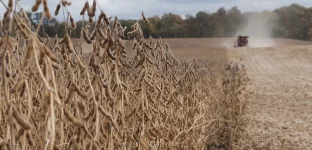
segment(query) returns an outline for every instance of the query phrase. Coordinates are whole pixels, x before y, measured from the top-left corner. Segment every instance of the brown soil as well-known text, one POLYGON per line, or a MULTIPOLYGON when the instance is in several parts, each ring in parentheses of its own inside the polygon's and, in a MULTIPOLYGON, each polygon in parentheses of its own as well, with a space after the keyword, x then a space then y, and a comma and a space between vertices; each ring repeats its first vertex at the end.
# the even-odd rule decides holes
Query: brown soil
MULTIPOLYGON (((252 92, 250 98, 250 110, 251 122, 248 130, 255 143, 257 144, 257 148, 266 149, 311 149, 312 143, 312 88, 311 84, 312 66, 312 45, 294 45, 290 46, 288 40, 285 40, 285 46, 272 47, 266 48, 232 49, 228 51, 228 60, 234 60, 243 59, 242 62, 246 67, 252 82, 252 92)), ((280 40, 278 42, 282 45, 284 41, 280 40)), ((289 41, 295 44, 295 41, 289 41)))

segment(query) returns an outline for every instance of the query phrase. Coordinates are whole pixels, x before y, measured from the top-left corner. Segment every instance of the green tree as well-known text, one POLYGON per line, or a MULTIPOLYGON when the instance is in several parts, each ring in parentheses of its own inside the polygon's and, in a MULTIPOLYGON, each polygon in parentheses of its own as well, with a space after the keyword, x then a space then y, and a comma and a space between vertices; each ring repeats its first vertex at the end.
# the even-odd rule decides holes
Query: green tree
POLYGON ((158 29, 159 33, 158 33, 160 37, 168 37, 173 38, 182 37, 183 33, 182 34, 183 29, 184 21, 181 17, 181 16, 171 13, 167 13, 169 14, 164 14, 161 18, 158 29))

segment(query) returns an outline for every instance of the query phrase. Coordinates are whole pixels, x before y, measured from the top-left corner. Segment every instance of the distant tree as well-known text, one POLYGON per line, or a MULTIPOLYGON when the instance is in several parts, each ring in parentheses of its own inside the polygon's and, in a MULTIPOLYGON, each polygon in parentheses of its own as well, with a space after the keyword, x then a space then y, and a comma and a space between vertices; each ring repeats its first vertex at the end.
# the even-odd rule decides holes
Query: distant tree
POLYGON ((226 23, 225 22, 225 26, 224 33, 225 31, 225 36, 228 37, 234 36, 239 28, 241 28, 242 24, 242 14, 240 10, 235 6, 236 7, 232 7, 229 11, 228 9, 225 21, 226 23))
POLYGON ((160 37, 169 37, 173 38, 182 37, 183 33, 182 34, 183 29, 184 21, 181 16, 171 13, 167 13, 169 14, 164 14, 161 18, 159 26, 159 33, 158 33, 160 37))
POLYGON ((224 37, 225 35, 225 25, 226 21, 225 23, 226 16, 226 14, 227 16, 226 11, 224 7, 220 7, 222 8, 219 8, 217 12, 213 14, 212 14, 214 22, 215 22, 214 27, 214 31, 213 36, 216 37, 224 37))
MULTIPOLYGON (((186 15, 185 20, 179 15, 171 13, 166 13, 161 16, 153 16, 148 18, 149 24, 144 23, 141 19, 139 22, 142 28, 145 38, 149 37, 150 35, 155 38, 161 37, 164 38, 173 38, 196 37, 231 37, 236 35, 240 31, 244 30, 250 23, 251 18, 263 24, 259 18, 263 17, 266 18, 265 25, 269 26, 272 31, 272 35, 275 37, 290 38, 306 40, 312 39, 312 8, 307 8, 297 4, 294 4, 278 8, 273 11, 251 12, 245 12, 243 13, 235 6, 227 10, 223 7, 219 8, 216 12, 210 13, 203 11, 199 11, 195 16, 190 14, 186 15)), ((43 36, 43 29, 47 32, 50 37, 54 37, 57 33, 59 37, 63 37, 65 32, 65 23, 57 21, 54 17, 51 21, 45 20, 40 30, 39 35, 43 36)), ((88 24, 90 32, 94 29, 95 23, 89 24, 86 20, 83 24, 82 21, 76 21, 77 26, 75 30, 71 30, 71 37, 80 38, 83 26, 88 24)), ((37 27, 37 25, 40 20, 42 13, 36 13, 26 12, 34 27, 37 27)), ((119 21, 123 27, 127 27, 125 33, 132 31, 131 26, 138 21, 136 20, 129 20, 121 19, 119 21)), ((250 32, 263 32, 257 28, 250 32)))
POLYGON ((49 22, 43 25, 46 33, 51 37, 55 37, 55 36, 58 32, 59 27, 59 23, 56 18, 52 18, 49 22))
POLYGON ((305 14, 305 7, 301 6, 297 4, 293 4, 291 5, 286 7, 282 7, 274 11, 278 16, 279 20, 278 21, 278 26, 288 33, 286 38, 305 39, 307 36, 307 30, 310 30, 305 27, 304 12, 305 14))

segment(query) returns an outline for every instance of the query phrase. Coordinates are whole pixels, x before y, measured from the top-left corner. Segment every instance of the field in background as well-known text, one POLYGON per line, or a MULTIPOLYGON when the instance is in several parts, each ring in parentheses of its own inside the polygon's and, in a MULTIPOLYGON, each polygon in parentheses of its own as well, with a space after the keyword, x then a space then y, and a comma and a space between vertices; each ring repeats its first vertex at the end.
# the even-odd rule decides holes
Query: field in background
MULTIPOLYGON (((166 41, 168 42, 175 56, 181 60, 188 59, 195 59, 200 62, 204 61, 214 65, 211 66, 214 68, 218 68, 223 66, 228 60, 227 54, 229 51, 232 55, 236 55, 231 52, 233 49, 233 45, 235 38, 181 38, 177 39, 163 39, 163 47, 166 41)), ((274 47, 301 45, 308 45, 312 44, 312 42, 306 41, 287 39, 282 39, 278 38, 274 39, 255 39, 251 38, 249 44, 252 47, 245 48, 241 48, 238 50, 244 50, 252 48, 252 49, 258 51, 254 48, 276 46, 274 47)), ((132 40, 124 41, 126 46, 128 55, 133 56, 135 52, 132 48, 132 40)), ((87 53, 92 50, 92 46, 85 43, 81 46, 83 46, 84 53, 87 53)), ((77 39, 73 39, 74 42, 79 40, 77 39)), ((252 55, 250 52, 248 55, 252 55)), ((240 55, 241 53, 236 54, 240 55)))
MULTIPOLYGON (((210 61, 217 61, 216 63, 221 64, 225 61, 238 61, 242 58, 242 62, 246 67, 247 73, 251 79, 251 94, 249 99, 251 122, 248 128, 248 132, 259 149, 287 149, 295 148, 302 149, 306 149, 311 148, 312 144, 312 109, 312 87, 311 83, 312 79, 312 42, 286 39, 267 39, 263 41, 273 41, 274 47, 226 48, 223 45, 232 39, 165 39, 171 46, 174 53, 181 58, 191 58, 206 59, 210 61)), ((250 43, 255 42, 250 37, 250 43)), ((260 39, 256 39, 258 43, 260 39)))
MULTIPOLYGON (((246 65, 247 73, 252 80, 251 89, 251 94, 249 99, 251 123, 249 125, 248 132, 252 139, 255 143, 254 147, 261 149, 269 148, 270 149, 274 148, 278 149, 283 148, 303 148, 301 149, 311 148, 312 142, 312 117, 311 113, 312 101, 312 87, 311 83, 312 79, 312 42, 287 39, 254 39, 250 38, 251 45, 256 45, 253 43, 265 42, 262 47, 258 44, 256 47, 232 48, 228 45, 235 39, 231 38, 221 39, 223 38, 213 38, 209 39, 205 38, 195 39, 162 39, 169 43, 174 54, 180 59, 197 59, 197 61, 205 61, 210 63, 215 68, 222 67, 227 61, 238 61, 242 58, 242 64, 246 65), (264 44, 271 44, 274 43, 273 47, 264 44)), ((134 54, 131 49, 132 41, 126 41, 127 49, 130 54, 134 54)))

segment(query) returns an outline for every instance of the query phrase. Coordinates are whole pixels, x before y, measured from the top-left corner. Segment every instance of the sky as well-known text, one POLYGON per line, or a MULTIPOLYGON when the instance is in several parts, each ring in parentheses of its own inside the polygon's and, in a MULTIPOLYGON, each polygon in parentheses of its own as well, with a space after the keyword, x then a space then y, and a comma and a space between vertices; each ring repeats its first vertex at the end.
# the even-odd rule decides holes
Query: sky
MULTIPOLYGON (((116 16, 120 19, 139 19, 142 11, 144 11, 146 17, 157 15, 161 16, 165 13, 173 12, 172 13, 181 15, 183 17, 188 14, 195 15, 199 11, 205 11, 211 13, 217 11, 220 7, 224 7, 229 10, 231 7, 236 6, 243 12, 254 11, 273 10, 282 6, 287 6, 293 3, 296 3, 306 7, 312 7, 312 0, 97 0, 102 10, 109 16, 116 16)), ((74 3, 67 8, 72 15, 77 20, 83 19, 79 14, 86 0, 68 0, 74 3)), ((20 0, 20 5, 26 10, 30 10, 32 6, 35 2, 35 0, 20 0)), ((57 5, 60 0, 48 0, 50 11, 54 17, 54 11, 57 5)), ((63 20, 62 11, 60 11, 60 14, 55 17, 59 20, 63 20)), ((0 7, 0 13, 3 14, 5 10, 1 4, 0 7)), ((6 3, 9 0, 2 0, 6 3)), ((91 4, 92 0, 88 0, 91 4)), ((99 13, 98 9, 97 7, 97 13, 99 13)), ((42 5, 40 8, 42 9, 42 5)), ((4 16, 0 16, 1 18, 4 16)))

